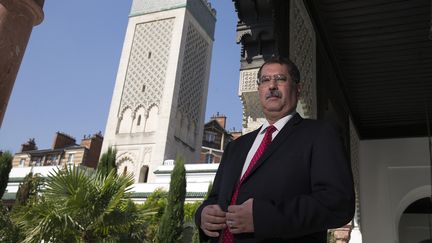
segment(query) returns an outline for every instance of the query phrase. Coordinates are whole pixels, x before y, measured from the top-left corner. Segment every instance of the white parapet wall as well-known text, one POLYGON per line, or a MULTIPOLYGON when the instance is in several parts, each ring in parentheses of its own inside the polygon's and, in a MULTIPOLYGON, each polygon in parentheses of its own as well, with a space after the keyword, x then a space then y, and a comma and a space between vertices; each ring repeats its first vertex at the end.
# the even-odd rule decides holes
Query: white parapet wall
MULTIPOLYGON (((187 187, 186 201, 192 201, 203 200, 208 190, 209 185, 213 182, 219 164, 185 164, 186 173, 187 187)), ((155 172, 156 180, 154 183, 135 183, 132 187, 131 191, 132 195, 132 200, 139 203, 145 201, 148 196, 158 188, 168 191, 171 175, 174 165, 160 165, 155 172)), ((19 185, 23 180, 25 176, 32 172, 41 175, 42 177, 46 177, 50 174, 61 168, 56 166, 38 166, 36 167, 20 167, 12 168, 9 176, 9 180, 7 189, 3 199, 11 200, 15 198, 19 185)))
MULTIPOLYGON (((187 193, 186 197, 186 201, 192 201, 203 200, 208 190, 210 183, 212 183, 219 165, 220 164, 185 164, 186 174, 187 187, 186 189, 187 193)), ((174 165, 160 165, 155 172, 156 178, 155 183, 138 183, 134 184, 133 193, 132 199, 137 202, 141 202, 145 201, 149 194, 150 194, 158 188, 168 191, 172 170, 173 172, 174 165)))

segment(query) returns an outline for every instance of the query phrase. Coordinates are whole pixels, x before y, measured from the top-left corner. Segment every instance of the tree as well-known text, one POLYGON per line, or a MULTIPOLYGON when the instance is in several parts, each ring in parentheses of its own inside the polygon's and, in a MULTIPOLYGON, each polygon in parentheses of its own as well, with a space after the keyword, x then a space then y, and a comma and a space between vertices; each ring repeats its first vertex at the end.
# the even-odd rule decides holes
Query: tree
POLYGON ((13 158, 10 152, 3 152, 5 153, 0 152, 0 242, 19 242, 20 236, 18 228, 14 225, 10 218, 10 213, 8 209, 2 204, 1 200, 6 190, 8 183, 9 178, 9 174, 12 168, 12 162, 13 158))
POLYGON ((175 163, 173 171, 171 175, 170 188, 168 195, 168 200, 166 208, 159 227, 156 238, 158 243, 170 243, 181 242, 181 238, 183 229, 184 213, 184 202, 186 194, 186 174, 183 159, 178 158, 175 163))
POLYGON ((101 171, 93 172, 73 167, 56 171, 48 176, 45 189, 42 191, 43 195, 35 203, 26 205, 26 210, 20 210, 14 219, 23 231, 25 236, 24 242, 102 242, 143 242, 145 235, 145 218, 150 212, 138 209, 129 197, 133 180, 132 176, 118 176, 114 169, 106 176, 101 171))
POLYGON ((103 154, 102 155, 98 164, 97 169, 99 172, 100 170, 102 174, 106 176, 112 171, 110 170, 115 170, 117 173, 116 161, 116 157, 117 151, 111 147, 109 147, 107 152, 103 154))
POLYGON ((0 242, 5 243, 10 243, 21 242, 23 237, 20 233, 18 228, 16 226, 11 220, 10 217, 10 213, 5 206, 4 207, 2 203, 0 203, 0 242))
POLYGON ((12 158, 13 158, 10 152, 6 151, 0 155, 0 201, 5 191, 6 190, 9 178, 9 174, 12 168, 12 158))
POLYGON ((198 230, 195 225, 194 216, 196 211, 201 204, 200 200, 195 202, 191 203, 185 203, 184 206, 184 222, 183 239, 187 239, 188 242, 199 243, 198 234, 198 230))
POLYGON ((15 220, 15 216, 20 214, 21 212, 25 212, 36 203, 40 199, 40 195, 38 195, 44 183, 44 178, 39 175, 41 174, 34 174, 31 172, 25 176, 22 183, 20 183, 16 196, 15 204, 10 212, 4 207, 2 213, 1 227, 2 229, 0 233, 1 237, 1 242, 22 242, 25 237, 22 231, 19 226, 18 222, 15 220))
POLYGON ((40 188, 41 188, 44 182, 44 178, 42 177, 38 174, 34 174, 31 172, 25 176, 22 183, 20 183, 16 196, 16 205, 23 205, 27 204, 28 200, 31 199, 36 199, 33 197, 36 197, 38 192, 40 192, 40 188))
POLYGON ((159 188, 151 193, 143 204, 139 206, 145 210, 156 212, 145 219, 148 223, 148 227, 146 229, 146 239, 150 242, 156 242, 156 236, 159 225, 167 204, 167 193, 164 189, 159 188))

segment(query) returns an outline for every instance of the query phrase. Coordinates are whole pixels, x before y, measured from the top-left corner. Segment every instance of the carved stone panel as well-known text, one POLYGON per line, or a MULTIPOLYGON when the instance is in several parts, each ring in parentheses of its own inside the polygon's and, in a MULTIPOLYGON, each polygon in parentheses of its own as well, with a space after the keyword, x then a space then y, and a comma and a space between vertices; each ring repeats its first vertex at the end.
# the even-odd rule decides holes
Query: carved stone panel
POLYGON ((240 84, 239 91, 240 95, 244 92, 257 92, 258 87, 257 84, 257 79, 258 69, 253 69, 249 70, 242 70, 240 73, 240 84))
POLYGON ((354 125, 352 121, 352 119, 349 120, 350 144, 350 150, 351 154, 350 156, 354 182, 356 195, 356 211, 354 220, 356 225, 360 225, 360 211, 359 184, 359 151, 359 146, 360 140, 354 125))
POLYGON ((186 41, 180 86, 178 108, 181 113, 183 118, 187 118, 191 122, 197 124, 200 117, 202 102, 202 95, 204 87, 207 63, 206 63, 209 45, 192 24, 189 24, 186 41))
POLYGON ((180 81, 180 86, 178 99, 177 112, 176 116, 179 120, 176 130, 176 136, 184 143, 193 148, 195 147, 196 137, 198 134, 197 128, 202 115, 203 98, 203 94, 206 81, 207 62, 209 51, 209 44, 201 34, 197 30, 190 22, 187 31, 183 65, 182 68, 182 75, 180 81))
POLYGON ((128 107, 135 111, 141 106, 148 112, 150 106, 155 105, 160 106, 160 102, 162 97, 168 62, 172 33, 174 22, 174 18, 170 18, 138 24, 136 25, 134 37, 122 95, 120 108, 118 116, 122 115, 124 109, 128 107))
POLYGON ((243 134, 247 133, 256 129, 261 126, 265 119, 261 109, 257 88, 258 90, 257 81, 256 83, 257 77, 258 69, 240 70, 239 90, 239 94, 243 107, 243 134))
POLYGON ((309 16, 303 2, 304 1, 297 0, 291 1, 290 16, 290 58, 299 68, 301 75, 301 98, 300 98, 298 110, 301 115, 308 118, 317 118, 316 77, 316 46, 315 33, 309 16))

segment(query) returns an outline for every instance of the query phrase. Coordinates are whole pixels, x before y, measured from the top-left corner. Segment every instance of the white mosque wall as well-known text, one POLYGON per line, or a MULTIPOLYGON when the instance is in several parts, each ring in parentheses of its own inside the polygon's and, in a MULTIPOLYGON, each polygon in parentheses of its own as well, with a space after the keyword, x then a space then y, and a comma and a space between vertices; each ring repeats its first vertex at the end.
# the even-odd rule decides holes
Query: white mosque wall
POLYGON ((360 161, 359 165, 360 183, 360 203, 361 227, 363 242, 373 243, 392 242, 396 243, 405 241, 399 241, 399 223, 406 224, 405 220, 401 220, 402 212, 411 204, 419 199, 430 196, 430 175, 428 142, 426 138, 401 138, 399 139, 367 140, 360 141, 360 146, 359 155, 360 161))

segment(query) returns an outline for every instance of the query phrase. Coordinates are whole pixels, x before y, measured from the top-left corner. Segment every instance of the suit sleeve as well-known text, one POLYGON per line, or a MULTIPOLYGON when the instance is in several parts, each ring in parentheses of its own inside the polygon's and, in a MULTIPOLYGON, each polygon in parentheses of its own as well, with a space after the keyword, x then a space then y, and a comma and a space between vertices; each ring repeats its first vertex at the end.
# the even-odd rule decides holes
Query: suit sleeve
POLYGON ((228 153, 229 153, 229 148, 231 144, 231 143, 232 142, 228 143, 224 151, 223 155, 213 182, 212 188, 209 195, 208 196, 198 208, 195 213, 195 223, 198 229, 199 229, 200 241, 206 241, 210 239, 210 237, 204 234, 204 233, 200 227, 201 223, 201 215, 202 211, 205 206, 210 205, 217 204, 217 203, 219 196, 220 187, 221 181, 223 174, 223 169, 226 162, 226 158, 228 153))
POLYGON ((261 238, 270 238, 274 237, 283 238, 294 238, 317 232, 324 231, 330 228, 335 228, 340 227, 348 223, 353 218, 355 203, 355 198, 351 168, 349 160, 347 158, 341 138, 333 127, 329 124, 325 124, 319 128, 311 143, 309 160, 310 166, 310 193, 285 199, 280 202, 269 201, 257 199, 253 203, 253 216, 255 231, 255 236, 261 238))

